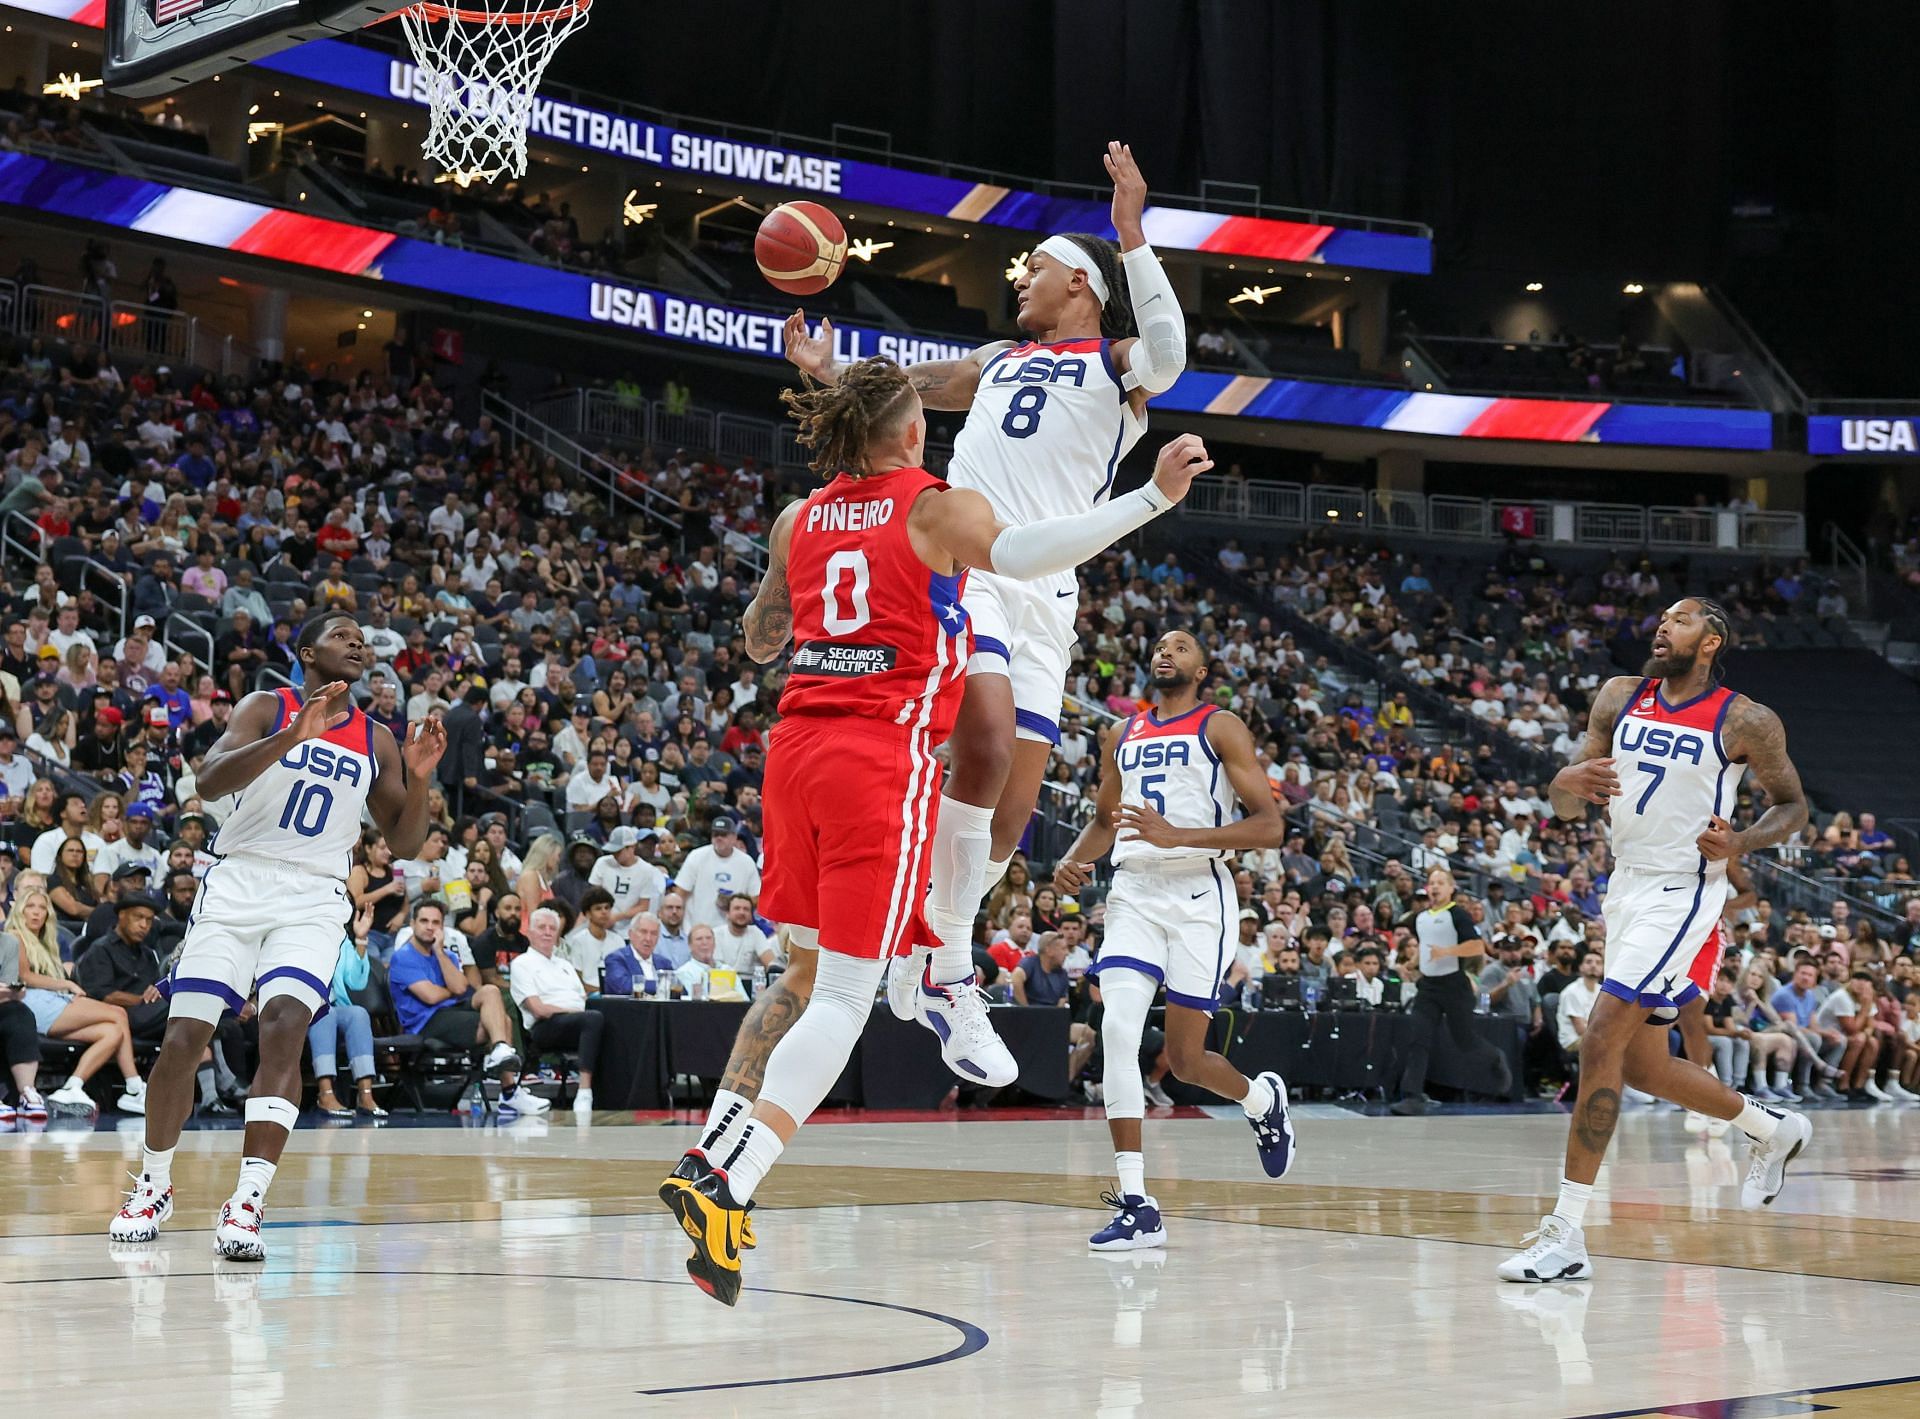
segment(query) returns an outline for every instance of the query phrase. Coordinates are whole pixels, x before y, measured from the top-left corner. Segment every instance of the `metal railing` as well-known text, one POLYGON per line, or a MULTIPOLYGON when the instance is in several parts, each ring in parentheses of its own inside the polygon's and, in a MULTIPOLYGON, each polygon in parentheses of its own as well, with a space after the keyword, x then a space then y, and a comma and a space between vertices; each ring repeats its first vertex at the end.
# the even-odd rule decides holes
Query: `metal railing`
MULTIPOLYGON (((610 513, 622 508, 645 517, 678 538, 684 527, 678 504, 644 483, 629 476, 626 468, 584 445, 567 433, 492 391, 483 392, 482 407, 514 442, 529 444, 564 461, 586 483, 596 487, 604 496, 610 513)), ((549 402, 541 407, 550 410, 556 406, 549 402)))
POLYGON ((1491 500, 1334 485, 1255 481, 1209 475, 1196 479, 1181 511, 1189 517, 1285 527, 1334 526, 1466 541, 1498 541, 1511 524, 1534 539, 1598 547, 1798 554, 1806 551, 1804 515, 1790 512, 1765 513, 1677 506, 1641 506, 1590 502, 1556 503, 1528 500, 1491 500))
POLYGON ((109 349, 116 352, 140 353, 150 357, 184 364, 193 362, 197 343, 197 319, 182 312, 133 302, 115 301, 109 307, 109 349))
POLYGON ((95 345, 104 345, 106 307, 98 295, 31 283, 21 289, 17 333, 31 337, 95 345))

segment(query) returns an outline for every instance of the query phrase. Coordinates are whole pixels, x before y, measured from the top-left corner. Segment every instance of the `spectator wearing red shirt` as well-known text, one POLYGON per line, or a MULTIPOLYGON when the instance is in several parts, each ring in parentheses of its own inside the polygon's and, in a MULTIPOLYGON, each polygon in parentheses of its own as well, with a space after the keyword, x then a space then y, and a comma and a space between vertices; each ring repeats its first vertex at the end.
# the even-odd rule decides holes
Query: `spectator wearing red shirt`
POLYGON ((326 519, 315 538, 316 543, 323 555, 344 560, 356 555, 360 539, 347 524, 344 510, 337 508, 327 514, 326 519))
POLYGON ((45 539, 63 538, 71 535, 72 528, 68 512, 68 502, 62 498, 53 498, 35 521, 45 539))

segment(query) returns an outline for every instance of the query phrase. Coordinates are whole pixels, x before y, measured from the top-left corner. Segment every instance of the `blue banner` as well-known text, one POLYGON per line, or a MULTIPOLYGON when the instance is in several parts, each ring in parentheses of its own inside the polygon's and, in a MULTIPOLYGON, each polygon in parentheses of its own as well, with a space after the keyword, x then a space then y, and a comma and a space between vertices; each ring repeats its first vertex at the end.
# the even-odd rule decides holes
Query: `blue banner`
POLYGON ((1920 417, 1811 415, 1807 421, 1807 448, 1809 453, 1822 456, 1901 458, 1920 457, 1920 417))

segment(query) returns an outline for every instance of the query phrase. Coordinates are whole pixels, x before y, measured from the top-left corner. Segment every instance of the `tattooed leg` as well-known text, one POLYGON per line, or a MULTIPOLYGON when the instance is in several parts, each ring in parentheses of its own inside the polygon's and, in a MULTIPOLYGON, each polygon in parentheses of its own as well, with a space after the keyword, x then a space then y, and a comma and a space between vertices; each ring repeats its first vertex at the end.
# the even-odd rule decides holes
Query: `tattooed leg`
POLYGON ((1564 1177, 1574 1183, 1591 1184, 1597 1176, 1619 1117, 1626 1054, 1636 1031, 1642 1029, 1646 1012, 1603 992, 1591 1015, 1580 1049, 1580 1089, 1568 1136, 1564 1177))
POLYGON ((756 1101, 772 1051, 804 1011, 812 992, 818 958, 818 950, 795 949, 791 952, 789 968, 753 1003, 738 1032, 719 1088, 756 1101))

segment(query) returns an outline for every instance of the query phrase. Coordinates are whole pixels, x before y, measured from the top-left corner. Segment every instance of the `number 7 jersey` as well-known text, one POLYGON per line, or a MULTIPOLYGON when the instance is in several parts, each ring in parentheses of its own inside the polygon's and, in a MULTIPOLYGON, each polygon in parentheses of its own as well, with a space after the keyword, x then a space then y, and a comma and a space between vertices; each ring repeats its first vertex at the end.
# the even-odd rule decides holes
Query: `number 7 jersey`
MULTIPOLYGON (((359 708, 350 708, 343 721, 319 737, 297 744, 240 790, 235 806, 222 824, 211 847, 217 857, 238 856, 263 859, 321 876, 345 881, 359 837, 365 805, 377 771, 373 723, 359 708)), ((277 717, 271 733, 278 733, 296 716, 302 703, 293 689, 276 690, 277 717)))
POLYGON ((1616 721, 1611 750, 1622 793, 1610 805, 1610 845, 1618 865, 1652 872, 1725 875, 1725 862, 1707 862, 1698 851, 1696 840, 1712 818, 1730 813, 1745 764, 1727 756, 1721 732, 1736 693, 1722 685, 1679 705, 1668 704, 1656 679, 1644 679, 1616 721))
POLYGON ((937 575, 914 551, 908 532, 909 514, 918 497, 947 485, 921 468, 901 468, 861 479, 842 473, 806 498, 792 527, 786 565, 795 646, 779 708, 781 714, 856 717, 896 724, 937 744, 949 737, 959 706, 969 647, 969 618, 960 603, 966 570, 937 575))

